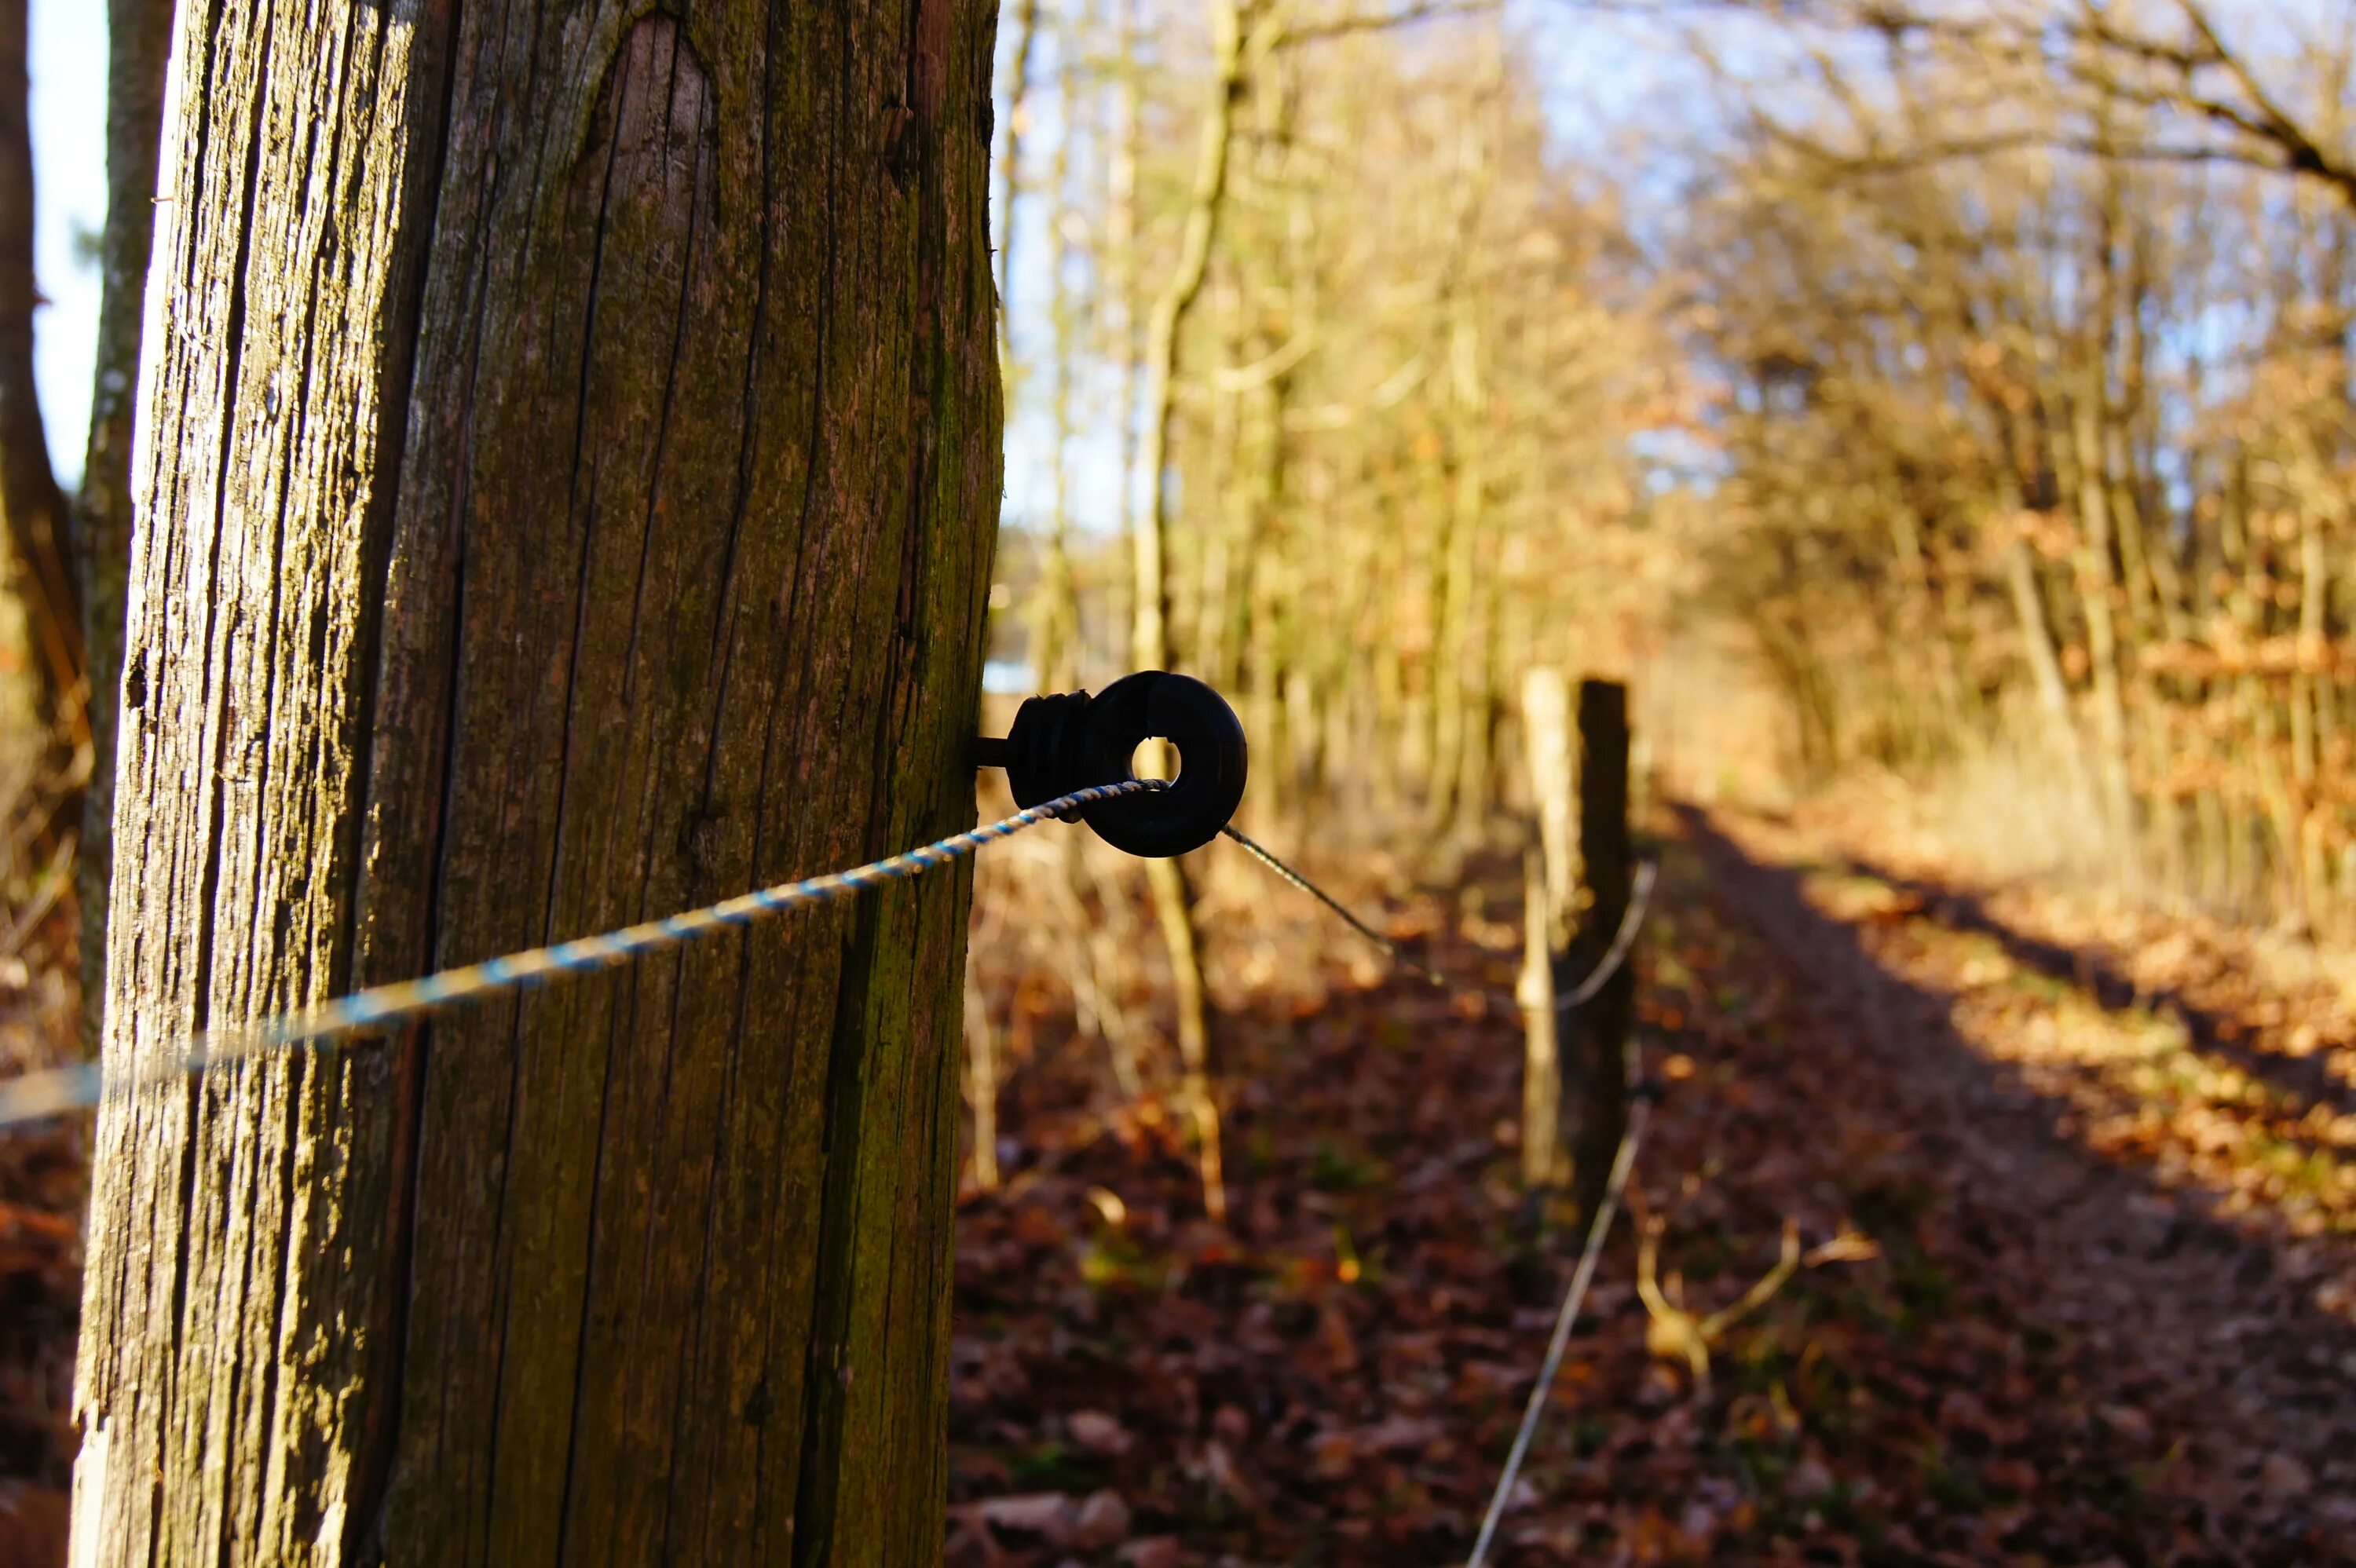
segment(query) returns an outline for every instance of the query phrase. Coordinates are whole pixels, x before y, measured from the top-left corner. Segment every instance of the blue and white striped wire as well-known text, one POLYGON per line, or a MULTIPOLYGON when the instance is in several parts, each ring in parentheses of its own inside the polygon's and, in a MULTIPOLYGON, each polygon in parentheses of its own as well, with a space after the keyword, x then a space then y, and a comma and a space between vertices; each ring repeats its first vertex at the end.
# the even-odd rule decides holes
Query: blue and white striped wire
POLYGON ((111 1093, 128 1092, 257 1055, 319 1045, 447 1007, 609 967, 798 907, 829 901, 894 880, 908 879, 1032 827, 1105 801, 1167 787, 1162 780, 1132 780, 1085 789, 905 853, 843 871, 767 887, 687 912, 362 991, 300 1010, 194 1036, 183 1055, 134 1074, 105 1074, 96 1062, 37 1072, 0 1083, 0 1128, 91 1106, 111 1093))

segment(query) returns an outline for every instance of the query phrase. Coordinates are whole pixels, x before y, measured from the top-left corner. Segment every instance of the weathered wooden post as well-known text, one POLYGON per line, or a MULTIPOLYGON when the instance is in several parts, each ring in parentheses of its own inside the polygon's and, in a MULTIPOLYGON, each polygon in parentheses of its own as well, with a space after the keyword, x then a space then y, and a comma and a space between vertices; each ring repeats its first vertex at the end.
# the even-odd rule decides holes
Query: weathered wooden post
POLYGON ((1534 806, 1540 833, 1551 944, 1558 951, 1568 942, 1575 918, 1579 880, 1576 800, 1576 757, 1573 750, 1569 691, 1560 669, 1536 667, 1526 673, 1522 696, 1523 719, 1534 806))
MULTIPOLYGON (((444 0, 279 6, 180 7, 141 391, 102 1056, 116 1072, 178 1061, 192 1032, 862 861, 973 822, 971 743, 1002 464, 986 202, 994 4, 477 6, 444 0)), ((944 1535, 960 983, 970 871, 944 871, 720 941, 316 1053, 292 1053, 108 1104, 98 1118, 78 1388, 73 1561, 89 1568, 181 1564, 903 1564, 938 1562, 944 1535)))
POLYGON ((1541 845, 1526 864, 1526 951, 1516 995, 1525 1013, 1526 1039, 1521 1152, 1525 1189, 1542 1204, 1544 1191, 1559 1187, 1569 1174, 1557 996, 1576 898, 1575 774, 1568 686, 1558 669, 1537 667, 1525 674, 1522 695, 1525 748, 1541 845))
POLYGON ((1559 1184, 1567 1170, 1560 1131, 1562 1089, 1554 969, 1558 959, 1553 943, 1543 857, 1532 852, 1525 860, 1526 946, 1515 995, 1526 1017, 1521 1151, 1524 1184, 1535 1205, 1543 1206, 1545 1193, 1559 1184))
MULTIPOLYGON (((1572 970, 1582 978, 1606 959, 1627 913, 1632 892, 1633 858, 1629 827, 1629 732, 1626 688, 1621 683, 1590 678, 1581 681, 1578 710, 1581 913, 1572 970)), ((1582 1213, 1591 1213, 1600 1200, 1614 1152, 1626 1128, 1629 1087, 1624 1051, 1633 1023, 1635 976, 1632 966, 1624 963, 1575 1014, 1564 1059, 1569 1074, 1564 1101, 1576 1129, 1571 1140, 1572 1189, 1582 1213)))

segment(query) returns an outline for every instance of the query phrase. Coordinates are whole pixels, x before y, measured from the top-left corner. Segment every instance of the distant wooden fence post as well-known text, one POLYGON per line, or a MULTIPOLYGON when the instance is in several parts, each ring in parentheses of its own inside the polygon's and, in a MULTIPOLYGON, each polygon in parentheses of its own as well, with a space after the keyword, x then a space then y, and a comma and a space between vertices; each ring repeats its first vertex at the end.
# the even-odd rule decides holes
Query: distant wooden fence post
POLYGON ((1521 1151, 1525 1191, 1543 1202, 1542 1193, 1559 1185, 1567 1171, 1566 1146, 1559 1136, 1562 1086, 1554 973, 1558 959, 1552 944, 1548 893, 1542 856, 1532 852, 1525 861, 1526 948, 1515 996, 1525 1014, 1526 1039, 1521 1151))
MULTIPOLYGON (((1632 892, 1633 859, 1629 822, 1629 728, 1626 688, 1620 683, 1590 678, 1580 684, 1578 709, 1580 863, 1583 907, 1569 983, 1577 983, 1605 958, 1627 913, 1632 892)), ((1562 1053, 1567 1079, 1564 1099, 1576 1128, 1571 1140, 1572 1188, 1582 1214, 1593 1213, 1627 1121, 1629 1087, 1624 1051, 1633 1021, 1634 969, 1627 963, 1573 1017, 1569 1040, 1562 1053)))
POLYGON ((1521 1162, 1526 1188, 1541 1204, 1547 1191, 1569 1187, 1581 1213, 1592 1213, 1627 1121, 1628 1097, 1625 1048, 1633 1020, 1633 968, 1625 965, 1567 1019, 1557 1011, 1558 997, 1582 982, 1606 958, 1627 912, 1633 880, 1630 827, 1630 733, 1625 686, 1590 677, 1580 682, 1577 708, 1577 754, 1570 753, 1568 693, 1557 672, 1535 669, 1524 681, 1523 707, 1533 795, 1544 845, 1526 869, 1526 953, 1516 994, 1526 1020, 1521 1162), (1577 834, 1571 842, 1574 795, 1577 834))
POLYGON ((1540 833, 1551 944, 1558 953, 1565 946, 1573 930, 1579 878, 1576 798, 1576 758, 1573 749, 1569 692, 1561 670, 1539 666, 1525 673, 1522 694, 1523 726, 1534 807, 1540 833))
POLYGON ((1526 1040, 1521 1151, 1525 1188, 1536 1199, 1563 1185, 1569 1173, 1569 1144, 1564 1135, 1562 1068, 1556 1000, 1576 899, 1575 768, 1568 685, 1559 670, 1540 667, 1526 672, 1522 692, 1524 746, 1542 846, 1526 860, 1526 952, 1516 996, 1525 1014, 1526 1040))

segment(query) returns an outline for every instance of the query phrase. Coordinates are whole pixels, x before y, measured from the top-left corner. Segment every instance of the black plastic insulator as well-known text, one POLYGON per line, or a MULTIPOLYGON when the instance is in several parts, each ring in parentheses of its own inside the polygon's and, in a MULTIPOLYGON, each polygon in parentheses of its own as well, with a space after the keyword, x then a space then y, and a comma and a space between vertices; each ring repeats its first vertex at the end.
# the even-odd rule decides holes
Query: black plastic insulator
POLYGON ((1228 823, 1241 801, 1248 776, 1248 747, 1244 731, 1231 707, 1212 688, 1188 676, 1148 670, 1124 677, 1093 697, 1085 692, 1030 698, 1021 707, 1007 738, 977 741, 974 755, 977 764, 1004 767, 1016 805, 1028 809, 1085 788, 1131 780, 1133 752, 1147 740, 1167 740, 1179 753, 1178 773, 1166 789, 1099 803, 1078 814, 1107 843, 1133 855, 1154 859, 1180 855, 1207 844, 1228 823))

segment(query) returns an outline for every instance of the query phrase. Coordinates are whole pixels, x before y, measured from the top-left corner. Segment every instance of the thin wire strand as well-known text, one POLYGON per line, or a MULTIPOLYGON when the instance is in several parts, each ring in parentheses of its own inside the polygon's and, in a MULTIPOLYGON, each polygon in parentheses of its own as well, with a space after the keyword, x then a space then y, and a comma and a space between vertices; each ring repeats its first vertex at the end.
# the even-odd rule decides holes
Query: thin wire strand
POLYGON ((1641 863, 1634 875, 1631 900, 1608 953, 1579 987, 1556 1002, 1557 1013, 1567 1012, 1593 999, 1626 961, 1646 917, 1658 872, 1657 861, 1648 859, 1641 863))
POLYGON ((1221 833, 1253 855, 1282 880, 1323 904, 1354 930, 1382 949, 1397 964, 1444 990, 1459 988, 1445 975, 1407 954, 1397 942, 1376 930, 1323 890, 1255 840, 1231 825, 1222 827, 1221 833))
MULTIPOLYGON (((1397 964, 1441 989, 1478 994, 1518 1008, 1519 1003, 1481 987, 1461 984, 1405 952, 1399 944, 1375 929, 1306 877, 1241 831, 1229 825, 1220 832, 1247 850, 1285 882, 1317 901, 1360 934, 1381 948, 1397 964)), ((1578 987, 1556 1002, 1557 1013, 1567 1012, 1591 1000, 1623 965, 1645 921, 1657 876, 1657 862, 1648 859, 1639 865, 1633 878, 1629 906, 1617 928, 1611 948, 1578 987)))
POLYGON ((1598 1265, 1603 1242, 1616 1215, 1650 1115, 1650 1100, 1640 1097, 1631 1111, 1628 1125, 1617 1149, 1602 1199, 1591 1221, 1582 1253, 1558 1314, 1548 1349, 1466 1567, 1483 1568, 1530 1447, 1583 1301, 1598 1265))
MULTIPOLYGON (((1534 1437, 1633 1166, 1650 1115, 1650 1100, 1640 1097, 1631 1111, 1577 1267, 1559 1308, 1545 1359, 1466 1568, 1483 1568, 1534 1437)), ((1555 1004, 1558 1014, 1590 1002, 1624 965, 1648 912, 1659 869, 1656 860, 1642 861, 1633 879, 1629 904, 1606 954, 1580 985, 1555 1004)), ((1398 944, 1364 922, 1321 888, 1233 826, 1221 829, 1287 883, 1311 896, 1389 955, 1393 960, 1441 987, 1457 989, 1443 975, 1402 952, 1398 944)))
POLYGON ((1087 788, 907 852, 843 871, 771 886, 683 913, 359 992, 315 1007, 193 1037, 184 1055, 111 1081, 97 1064, 87 1063, 23 1075, 0 1084, 0 1128, 91 1106, 109 1093, 133 1091, 262 1054, 327 1042, 444 1008, 613 966, 796 908, 829 901, 894 880, 906 880, 1027 829, 1101 802, 1167 787, 1162 780, 1133 780, 1087 788))

